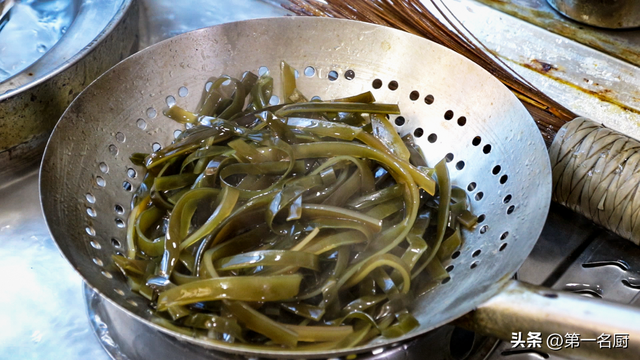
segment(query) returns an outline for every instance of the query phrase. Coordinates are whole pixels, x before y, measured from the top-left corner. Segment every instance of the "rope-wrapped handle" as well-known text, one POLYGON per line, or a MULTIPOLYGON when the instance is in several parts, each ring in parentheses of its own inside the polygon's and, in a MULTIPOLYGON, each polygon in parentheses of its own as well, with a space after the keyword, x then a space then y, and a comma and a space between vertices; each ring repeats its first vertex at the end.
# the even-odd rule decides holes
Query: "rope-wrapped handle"
POLYGON ((612 231, 624 238, 640 245, 640 142, 585 118, 578 118, 562 126, 549 149, 553 177, 553 199, 612 231))

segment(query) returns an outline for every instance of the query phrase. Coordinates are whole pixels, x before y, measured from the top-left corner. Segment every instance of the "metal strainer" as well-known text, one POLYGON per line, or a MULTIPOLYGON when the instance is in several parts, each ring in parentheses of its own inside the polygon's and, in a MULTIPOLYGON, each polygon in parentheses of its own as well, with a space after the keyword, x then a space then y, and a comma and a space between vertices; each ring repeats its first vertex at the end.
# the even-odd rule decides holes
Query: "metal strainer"
MULTIPOLYGON (((147 326, 158 328, 148 320, 152 317, 147 300, 131 291, 111 260, 111 254, 124 251, 126 224, 131 199, 144 174, 128 160, 133 152, 149 152, 169 144, 181 129, 181 125, 165 117, 162 112, 174 103, 189 110, 194 108, 209 77, 224 74, 238 76, 248 69, 257 72, 270 71, 275 81, 273 103, 278 101, 279 63, 283 59, 299 71, 298 87, 307 97, 336 98, 371 90, 379 102, 399 103, 402 115, 391 119, 401 134, 413 133, 430 166, 446 156, 453 183, 468 190, 473 212, 480 217, 476 229, 464 232, 464 246, 443 264, 451 276, 417 301, 414 312, 421 326, 400 339, 380 338, 361 348, 328 352, 296 352, 239 350, 222 345, 215 345, 161 329, 174 337, 203 347, 254 356, 285 357, 334 357, 375 348, 419 335, 462 316, 488 300, 512 282, 511 278, 532 249, 545 221, 551 197, 551 172, 546 148, 534 122, 520 102, 495 78, 468 60, 445 48, 418 37, 384 27, 344 20, 290 17, 231 23, 191 32, 162 42, 129 58, 110 70, 85 90, 72 104, 57 125, 47 147, 42 166, 40 184, 43 210, 50 230, 61 251, 91 287, 147 326)), ((558 296, 550 291, 545 296, 558 296)))

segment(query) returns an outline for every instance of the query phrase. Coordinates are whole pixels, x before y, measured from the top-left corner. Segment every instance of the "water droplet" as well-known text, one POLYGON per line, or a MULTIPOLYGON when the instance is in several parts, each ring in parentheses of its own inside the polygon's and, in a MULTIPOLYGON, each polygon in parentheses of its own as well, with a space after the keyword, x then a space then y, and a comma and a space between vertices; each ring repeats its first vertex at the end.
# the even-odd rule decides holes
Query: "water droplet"
POLYGON ((45 53, 47 50, 47 49, 46 45, 42 44, 38 44, 37 47, 37 51, 41 53, 45 53))

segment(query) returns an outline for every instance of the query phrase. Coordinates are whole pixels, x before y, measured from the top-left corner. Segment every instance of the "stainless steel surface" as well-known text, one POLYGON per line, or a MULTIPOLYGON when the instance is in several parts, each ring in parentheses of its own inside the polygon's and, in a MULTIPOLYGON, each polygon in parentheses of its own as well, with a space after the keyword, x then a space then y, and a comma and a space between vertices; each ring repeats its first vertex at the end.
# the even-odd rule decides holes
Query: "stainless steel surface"
MULTIPOLYGON (((164 333, 148 327, 121 310, 85 285, 84 290, 85 299, 91 325, 99 340, 105 349, 113 359, 126 360, 168 359, 177 360, 198 360, 215 359, 220 360, 243 359, 247 358, 234 354, 220 352, 195 346, 186 342, 177 342, 164 333)), ((459 359, 456 355, 469 353, 479 346, 478 342, 485 340, 476 337, 471 333, 451 325, 446 325, 415 339, 389 347, 381 347, 365 353, 350 356, 348 360, 407 360, 416 359, 418 354, 429 354, 429 359, 459 359)))
POLYGON ((590 25, 606 28, 617 29, 630 28, 640 26, 640 1, 636 0, 621 0, 613 1, 591 0, 547 0, 551 5, 561 13, 570 18, 576 21, 590 25))
POLYGON ((227 24, 182 35, 156 45, 129 58, 98 79, 74 101, 56 127, 46 150, 41 171, 41 191, 44 213, 53 236, 66 257, 92 287, 147 325, 168 333, 181 340, 223 351, 281 357, 337 356, 388 345, 431 330, 467 313, 496 293, 521 264, 533 247, 546 217, 550 199, 550 169, 545 147, 534 122, 520 102, 498 81, 476 65, 447 49, 403 32, 367 24, 320 18, 279 18, 227 24), (126 219, 127 214, 114 214, 114 206, 129 204, 132 194, 123 183, 127 181, 137 188, 142 174, 131 178, 127 174, 130 153, 149 151, 153 143, 167 145, 179 125, 161 115, 169 96, 175 97, 177 104, 185 108, 193 108, 199 99, 196 95, 212 74, 239 75, 248 69, 257 70, 261 65, 270 68, 275 79, 274 89, 279 89, 278 64, 283 58, 300 71, 311 65, 315 70, 314 76, 300 76, 298 86, 307 96, 338 97, 370 90, 380 102, 399 103, 407 123, 397 129, 402 135, 424 127, 425 135, 416 139, 431 166, 451 152, 455 158, 449 165, 453 183, 464 188, 473 181, 478 185, 472 194, 472 210, 487 217, 478 228, 464 234, 465 240, 459 256, 444 263, 454 265, 450 280, 417 300, 414 314, 421 324, 418 329, 398 339, 376 339, 371 344, 351 350, 338 350, 325 353, 240 350, 179 335, 151 324, 146 300, 130 291, 113 266, 110 255, 117 251, 112 244, 124 242, 126 229, 117 226, 117 218, 126 219), (411 91, 434 95, 436 101, 431 105, 409 99, 411 91), (257 52, 264 43, 282 52, 257 52), (191 95, 184 97, 177 96, 178 88, 185 86, 191 95), (357 74, 352 81, 342 77, 347 69, 357 74), (337 71, 339 80, 330 81, 328 71, 337 71), (396 91, 386 87, 392 80, 400 83, 396 91), (385 85, 379 89, 372 88, 375 78, 385 85), (438 134, 434 144, 428 141, 428 133, 438 134), (482 139, 479 146, 470 145, 478 135, 482 139), (526 143, 527 152, 512 151, 526 143), (499 174, 493 175, 491 170, 499 165, 499 174), (503 184, 498 180, 505 175, 509 178, 503 184), (466 116, 466 124, 458 118, 466 116))
MULTIPOLYGON (((595 339, 591 342, 583 341, 575 348, 570 347, 562 349, 562 355, 574 359, 616 359, 625 360, 634 355, 640 354, 640 342, 632 339, 640 339, 640 328, 638 324, 638 316, 630 317, 630 313, 639 312, 635 307, 601 301, 595 301, 591 298, 565 292, 560 292, 515 281, 512 281, 506 288, 463 319, 465 325, 475 331, 508 340, 513 338, 512 333, 517 332, 527 335, 530 331, 541 332, 541 339, 545 340, 554 334, 559 334, 564 339, 566 333, 578 333, 581 339, 595 339), (604 352, 595 340, 603 334, 627 334, 630 340, 627 348, 611 348, 604 352)), ((548 341, 542 341, 540 351, 546 352, 557 351, 557 347, 550 347, 548 341)))
POLYGON ((15 0, 3 0, 1 1, 0 2, 0 31, 5 26, 9 19, 10 15, 9 13, 11 9, 12 9, 16 2, 15 0))
POLYGON ((93 333, 88 325, 82 294, 82 281, 59 253, 47 230, 39 205, 37 189, 37 174, 33 172, 18 185, 0 190, 0 272, 4 274, 2 294, 0 300, 0 360, 61 359, 82 359, 105 360, 109 358, 95 340, 93 333))
MULTIPOLYGON (((40 266, 24 266, 13 277, 23 288, 38 289, 50 283, 48 296, 60 300, 55 312, 26 300, 32 297, 19 291, 11 292, 1 298, 8 312, 0 312, 0 359, 30 359, 61 358, 71 360, 105 360, 111 358, 101 348, 100 342, 92 335, 81 300, 81 277, 66 264, 49 235, 38 204, 36 176, 29 176, 21 180, 0 185, 7 187, 0 192, 0 253, 9 254, 21 264, 30 261, 40 266), (50 260, 50 266, 38 262, 39 257, 50 260), (9 324, 8 316, 21 320, 9 324), (67 324, 63 331, 56 327, 60 324, 67 324), (62 274, 53 278, 53 271, 62 274), (34 256, 36 246, 40 252, 34 256)), ((572 37, 590 46, 580 46, 557 35, 526 24, 505 14, 469 0, 461 0, 454 12, 495 52, 514 63, 525 64, 532 59, 547 60, 563 74, 566 69, 578 69, 584 59, 593 60, 592 67, 603 71, 578 71, 566 73, 560 81, 519 65, 518 69, 539 86, 543 86, 566 105, 579 113, 602 112, 608 118, 633 131, 636 127, 636 114, 611 103, 606 93, 594 96, 565 84, 570 83, 597 90, 598 79, 614 80, 618 77, 630 82, 635 78, 634 69, 624 62, 611 61, 601 51, 616 54, 627 61, 639 63, 636 49, 640 46, 640 31, 596 31, 587 28, 579 29, 569 20, 564 21, 552 11, 544 0, 526 0, 491 4, 513 14, 527 14, 524 7, 531 6, 531 17, 535 17, 539 24, 559 34, 572 37), (569 52, 568 56, 561 56, 565 47, 569 52), (511 44, 524 44, 518 48, 511 44)), ((595 288, 605 288, 604 295, 611 300, 625 302, 632 296, 631 303, 640 306, 640 297, 622 283, 621 276, 632 273, 611 265, 584 269, 576 259, 582 255, 591 256, 594 250, 589 245, 598 241, 607 246, 615 261, 621 260, 631 264, 640 257, 623 245, 629 242, 602 232, 584 219, 558 206, 552 206, 545 228, 533 251, 518 273, 519 279, 560 289, 567 283, 586 283, 595 288)), ((148 15, 153 26, 141 28, 141 42, 149 44, 148 38, 161 39, 205 25, 251 17, 281 15, 283 11, 254 0, 235 1, 230 8, 204 15, 211 1, 191 1, 182 3, 166 0, 143 0, 143 6, 157 10, 148 15), (168 10, 175 9, 175 17, 168 10), (194 26, 194 18, 200 19, 194 26)), ((495 349, 488 348, 491 360, 540 360, 544 357, 533 351, 512 351, 510 342, 503 342, 495 349)), ((612 81, 608 86, 615 93, 628 93, 617 88, 625 81, 612 81)), ((563 350, 542 355, 553 360, 561 358, 563 350)), ((621 104, 633 106, 633 96, 631 92, 629 97, 619 99, 621 104)), ((419 351, 412 353, 415 359, 423 359, 428 352, 419 351)), ((484 353, 472 352, 470 359, 485 359, 484 353)), ((442 346, 447 346, 447 341, 437 341, 442 346)), ((14 268, 3 268, 7 274, 14 268)))
POLYGON ((94 79, 116 63, 138 49, 138 4, 136 0, 109 0, 107 1, 82 1, 78 7, 78 12, 73 23, 59 42, 41 58, 23 71, 0 84, 0 183, 4 183, 18 174, 30 171, 39 160, 47 138, 63 111, 82 89, 94 79))
MULTIPOLYGON (((608 232, 592 227, 587 235, 578 229, 586 222, 586 219, 557 205, 552 207, 545 229, 534 250, 519 272, 519 279, 544 278, 541 283, 559 290, 570 291, 585 296, 599 298, 640 307, 640 289, 637 285, 638 274, 640 274, 640 248, 608 232), (537 260, 532 259, 536 253, 555 253, 566 245, 573 251, 567 251, 560 261, 550 258, 546 261, 541 257, 537 260), (553 244, 545 242, 545 233, 549 235, 555 232, 558 236, 553 244), (544 277, 547 268, 557 270, 544 277), (543 273, 535 273, 534 266, 543 269, 543 273), (557 220, 564 217, 565 222, 557 220)), ((549 351, 544 353, 537 349, 514 349, 509 341, 500 343, 487 360, 538 360, 544 357, 553 360, 561 358, 563 351, 549 351)), ((598 349, 595 354, 606 355, 606 349, 598 349)), ((633 358, 633 354, 627 354, 627 358, 633 358)))
MULTIPOLYGON (((640 65, 640 39, 638 29, 624 30, 615 30, 599 28, 585 25, 572 20, 562 15, 557 11, 545 0, 511 0, 505 1, 483 0, 474 0, 507 14, 511 15, 549 31, 556 35, 562 36, 585 45, 593 50, 607 54, 626 61, 635 65, 640 65)), ((541 38, 540 41, 547 41, 554 38, 541 38)))
MULTIPOLYGON (((629 63, 539 27, 476 2, 467 0, 450 0, 445 3, 459 20, 492 52, 500 57, 517 72, 555 100, 580 115, 602 123, 609 127, 636 139, 640 138, 640 68, 629 63)), ((625 31, 629 42, 635 41, 635 47, 630 45, 631 50, 619 49, 621 53, 638 54, 640 39, 640 30, 625 31)), ((596 40, 606 45, 608 37, 603 35, 596 40)), ((432 8, 429 1, 422 1, 427 7, 432 8)), ((539 0, 532 0, 534 4, 539 0)))

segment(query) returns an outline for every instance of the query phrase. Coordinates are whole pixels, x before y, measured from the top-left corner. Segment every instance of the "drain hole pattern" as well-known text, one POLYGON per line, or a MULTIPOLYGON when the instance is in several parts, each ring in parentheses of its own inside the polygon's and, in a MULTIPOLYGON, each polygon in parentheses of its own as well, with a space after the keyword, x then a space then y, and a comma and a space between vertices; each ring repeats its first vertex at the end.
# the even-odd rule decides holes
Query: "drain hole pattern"
MULTIPOLYGON (((399 99, 415 102, 413 106, 429 106, 435 103, 435 95, 415 89, 406 92, 401 90, 399 81, 376 79, 369 80, 371 88, 389 93, 396 92, 399 99)), ((495 250, 489 250, 485 255, 481 249, 465 248, 464 243, 462 247, 450 255, 451 260, 443 260, 443 265, 448 273, 463 271, 478 268, 481 258, 495 254, 495 250), (462 263, 471 259, 474 261, 462 263)), ((353 81, 356 76, 356 71, 352 69, 343 70, 339 69, 331 70, 313 66, 306 66, 296 77, 322 79, 327 82, 346 81, 353 81)), ((398 127, 406 127, 403 133, 412 132, 416 138, 424 137, 423 143, 438 144, 440 140, 438 131, 425 133, 426 128, 418 127, 411 129, 412 120, 411 116, 403 115, 389 118, 398 127)), ((438 111, 440 116, 434 117, 434 121, 450 121, 452 131, 459 128, 471 126, 474 122, 472 116, 456 116, 453 109, 445 109, 438 111)), ((155 105, 144 109, 142 118, 132 119, 132 124, 140 130, 152 130, 149 124, 155 124, 158 113, 157 109, 162 105, 155 105)), ((131 193, 139 186, 135 179, 143 177, 137 168, 131 167, 124 167, 124 176, 119 179, 123 190, 131 193)), ((125 152, 121 157, 127 157, 128 146, 120 145, 126 142, 127 137, 124 132, 117 132, 112 143, 108 145, 109 155, 118 156, 121 150, 125 152)), ((126 228, 127 209, 122 205, 129 205, 112 203, 112 221, 116 228, 121 229, 126 228)), ((481 135, 476 135, 472 138, 460 139, 467 144, 471 143, 474 151, 489 155, 492 151, 492 145, 483 141, 481 135)), ((472 159, 459 159, 465 154, 458 154, 458 159, 453 152, 446 154, 445 159, 455 170, 462 171, 466 166, 466 160, 471 167, 472 159)), ((126 246, 123 242, 124 233, 120 232, 106 238, 107 244, 111 242, 110 252, 120 254, 126 246)), ((485 186, 483 181, 476 180, 467 183, 466 188, 469 192, 470 198, 480 201, 485 197, 485 193, 478 190, 485 186)), ((169 108, 189 95, 189 90, 186 86, 182 86, 172 95, 165 96, 163 100, 169 108)), ((85 229, 89 244, 96 250, 101 250, 100 237, 96 235, 96 231, 90 221, 85 229)), ((483 237, 497 237, 501 240, 497 250, 501 252, 506 249, 509 232, 501 229, 492 229, 491 233, 483 237), (501 231, 500 235, 496 235, 493 231, 501 231)), ((96 196, 91 192, 85 192, 87 220, 96 218, 98 214, 92 204, 96 203, 96 196)), ((139 297, 127 288, 114 287, 113 291, 120 296, 125 296, 129 305, 138 307, 141 303, 134 301, 139 297)), ((504 185, 508 182, 509 176, 501 165, 495 165, 488 170, 494 175, 496 180, 499 184, 504 185)), ((489 230, 485 214, 478 214, 478 226, 473 230, 480 234, 486 234, 489 230)), ((507 205, 506 214, 510 216, 516 209, 516 205, 511 203, 513 195, 509 194, 501 199, 507 205)), ((109 262, 110 256, 105 257, 103 252, 100 256, 91 257, 96 266, 109 269, 101 259, 105 259, 109 262)), ((106 178, 94 174, 94 183, 99 189, 107 186, 106 178)), ((109 167, 106 162, 100 162, 99 169, 102 174, 109 174, 109 167)), ((110 280, 119 275, 102 269, 102 275, 110 280)), ((158 151, 163 147, 159 142, 155 142, 151 144, 152 151, 158 151)), ((271 105, 280 104, 280 99, 274 94, 270 100, 271 105)), ((112 186, 118 183, 118 178, 113 178, 111 173, 107 178, 112 186)), ((258 71, 260 76, 270 71, 266 66, 261 66, 258 71)), ((183 132, 179 128, 172 132, 175 139, 183 132)), ((442 280, 440 284, 446 284, 453 279, 451 275, 442 280)), ((485 203, 493 200, 488 193, 485 203)), ((311 100, 321 99, 319 96, 313 96, 311 100)), ((205 85, 210 88, 211 82, 205 85)), ((104 216, 101 210, 100 215, 104 216)))

